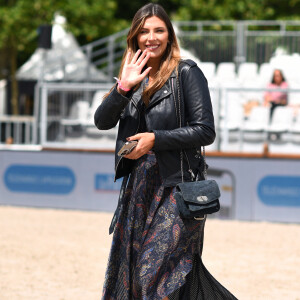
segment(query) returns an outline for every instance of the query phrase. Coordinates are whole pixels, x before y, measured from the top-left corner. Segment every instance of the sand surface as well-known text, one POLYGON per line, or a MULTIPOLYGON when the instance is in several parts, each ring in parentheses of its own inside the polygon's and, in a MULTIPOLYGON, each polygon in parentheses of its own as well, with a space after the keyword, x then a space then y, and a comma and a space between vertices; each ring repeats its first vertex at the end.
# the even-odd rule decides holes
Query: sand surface
MULTIPOLYGON (((113 214, 107 213, 25 208, 0 206, 0 300, 49 300, 90 300, 101 299, 102 288, 111 239, 108 233, 108 227, 113 214)), ((212 274, 239 299, 272 299, 289 300, 300 299, 300 225, 292 224, 259 223, 232 221, 208 220, 206 224, 203 260, 205 265, 212 274)))

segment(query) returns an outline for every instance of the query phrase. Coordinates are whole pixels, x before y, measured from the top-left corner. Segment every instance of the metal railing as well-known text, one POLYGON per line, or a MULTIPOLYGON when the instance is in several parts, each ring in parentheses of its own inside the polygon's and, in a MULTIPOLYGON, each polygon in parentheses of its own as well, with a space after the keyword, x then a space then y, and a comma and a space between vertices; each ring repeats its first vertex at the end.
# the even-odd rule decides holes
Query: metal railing
MULTIPOLYGON (((38 129, 39 127, 39 143, 44 147, 90 149, 114 149, 117 127, 107 131, 100 131, 95 127, 93 117, 95 110, 101 102, 104 94, 109 91, 113 84, 84 84, 78 85, 70 84, 53 84, 45 83, 40 86, 41 96, 38 129)), ((208 151, 253 152, 262 152, 263 145, 267 142, 273 143, 268 138, 268 134, 272 132, 267 126, 262 130, 257 130, 254 140, 251 140, 252 145, 250 148, 248 144, 250 132, 245 129, 244 125, 250 117, 251 109, 258 106, 263 107, 264 93, 269 89, 261 88, 222 88, 212 87, 210 91, 213 106, 217 136, 216 140, 213 145, 208 147, 208 151)), ((288 152, 292 153, 299 152, 300 148, 300 127, 298 132, 290 125, 290 130, 283 131, 280 141, 282 147, 277 147, 278 152, 288 152)), ((293 118, 291 125, 294 125, 300 121, 300 89, 287 89, 286 92, 290 101, 287 107, 294 110, 293 118)), ((268 110, 265 122, 269 125, 269 112, 268 110)))
POLYGON ((0 115, 0 144, 8 144, 6 145, 15 144, 37 144, 37 138, 35 133, 36 131, 36 122, 35 117, 31 116, 22 116, 4 115, 0 115))
MULTIPOLYGON (((95 127, 93 117, 95 111, 100 104, 105 93, 109 91, 114 83, 98 84, 83 83, 79 84, 69 83, 43 83, 37 85, 36 90, 35 112, 33 117, 24 117, 0 116, 0 133, 1 139, 0 144, 15 144, 39 145, 46 147, 77 149, 101 149, 113 150, 115 146, 115 140, 117 132, 117 127, 107 131, 100 131, 95 127)), ((264 96, 267 88, 227 87, 210 87, 210 91, 215 119, 217 137, 213 145, 208 147, 208 151, 253 152, 262 152, 264 143, 270 143, 277 153, 283 152, 288 153, 298 153, 300 149, 300 89, 287 89, 288 103, 287 108, 291 108, 294 112, 291 118, 290 127, 280 133, 280 139, 274 142, 268 138, 271 133, 269 126, 269 111, 266 116, 267 120, 263 129, 250 132, 244 126, 251 117, 251 109, 263 106, 264 96)))
POLYGON ((221 62, 235 62, 237 66, 243 62, 255 62, 259 64, 269 61, 276 49, 280 47, 289 53, 300 52, 300 21, 189 21, 173 22, 179 29, 177 34, 182 42, 183 47, 187 48, 200 58, 201 61, 211 61, 217 64, 221 62))
POLYGON ((39 107, 35 110, 38 117, 38 129, 39 143, 44 147, 68 148, 91 149, 114 149, 117 130, 115 128, 105 131, 101 131, 96 128, 94 124, 94 114, 96 109, 102 101, 103 97, 111 88, 112 84, 82 84, 62 83, 58 84, 50 83, 43 83, 36 89, 39 96, 39 107))

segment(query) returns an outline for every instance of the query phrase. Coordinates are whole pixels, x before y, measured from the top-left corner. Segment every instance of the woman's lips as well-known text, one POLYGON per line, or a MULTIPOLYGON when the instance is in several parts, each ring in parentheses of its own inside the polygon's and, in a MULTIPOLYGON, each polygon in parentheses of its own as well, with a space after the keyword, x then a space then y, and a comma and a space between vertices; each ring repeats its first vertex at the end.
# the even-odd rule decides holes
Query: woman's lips
POLYGON ((146 45, 146 49, 151 50, 149 51, 153 51, 159 48, 161 46, 159 45, 146 45))

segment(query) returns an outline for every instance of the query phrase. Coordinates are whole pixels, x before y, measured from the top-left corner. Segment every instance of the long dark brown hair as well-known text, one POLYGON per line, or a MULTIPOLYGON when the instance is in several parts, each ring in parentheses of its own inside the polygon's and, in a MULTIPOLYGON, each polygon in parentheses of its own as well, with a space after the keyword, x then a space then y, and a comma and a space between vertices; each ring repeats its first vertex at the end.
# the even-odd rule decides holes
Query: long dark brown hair
POLYGON ((279 71, 280 75, 281 75, 282 81, 281 83, 286 81, 286 80, 283 74, 282 70, 278 69, 275 69, 273 73, 272 80, 271 82, 274 84, 276 83, 275 80, 275 71, 279 71))
MULTIPOLYGON (((157 4, 149 3, 138 10, 133 18, 131 26, 127 36, 127 47, 123 55, 122 63, 120 68, 119 75, 120 79, 122 72, 126 57, 129 50, 131 53, 130 61, 139 49, 138 44, 137 37, 144 25, 145 21, 147 18, 155 16, 162 20, 166 25, 168 32, 168 40, 167 47, 161 59, 160 66, 155 78, 144 90, 143 95, 143 99, 146 104, 148 104, 152 95, 163 86, 170 76, 174 69, 178 66, 180 59, 180 50, 174 30, 171 22, 169 17, 161 5, 157 4)), ((139 87, 137 85, 136 89, 139 87)))

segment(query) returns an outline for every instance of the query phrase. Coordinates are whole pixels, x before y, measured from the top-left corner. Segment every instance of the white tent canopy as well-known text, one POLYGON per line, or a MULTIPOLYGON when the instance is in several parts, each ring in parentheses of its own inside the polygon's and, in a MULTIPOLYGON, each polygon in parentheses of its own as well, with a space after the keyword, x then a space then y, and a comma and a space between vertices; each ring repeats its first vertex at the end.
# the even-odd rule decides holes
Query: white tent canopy
POLYGON ((38 48, 29 59, 26 63, 21 66, 17 73, 18 80, 33 80, 56 81, 81 81, 85 80, 94 81, 106 81, 106 76, 93 65, 89 63, 88 59, 81 49, 73 35, 65 31, 64 26, 66 22, 66 18, 60 15, 56 15, 54 21, 52 32, 52 49, 49 50, 38 48))

